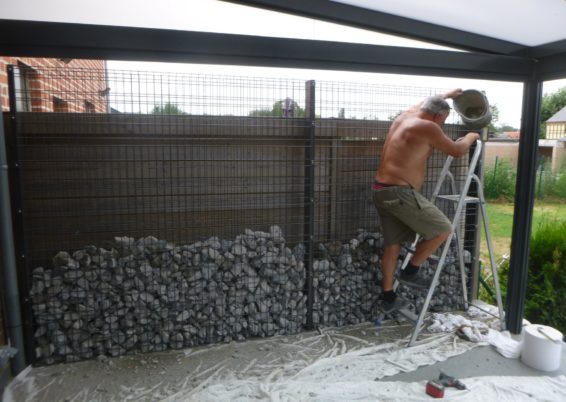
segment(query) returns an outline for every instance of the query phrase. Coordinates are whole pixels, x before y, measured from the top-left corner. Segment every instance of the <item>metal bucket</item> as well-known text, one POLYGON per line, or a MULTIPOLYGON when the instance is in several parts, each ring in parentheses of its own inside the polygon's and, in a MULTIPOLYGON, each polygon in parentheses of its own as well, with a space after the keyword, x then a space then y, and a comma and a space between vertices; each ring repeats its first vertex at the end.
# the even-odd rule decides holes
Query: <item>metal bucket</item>
POLYGON ((459 96, 453 99, 454 110, 460 115, 464 124, 467 128, 476 130, 488 126, 491 121, 492 116, 487 98, 484 93, 473 89, 466 90, 459 96))

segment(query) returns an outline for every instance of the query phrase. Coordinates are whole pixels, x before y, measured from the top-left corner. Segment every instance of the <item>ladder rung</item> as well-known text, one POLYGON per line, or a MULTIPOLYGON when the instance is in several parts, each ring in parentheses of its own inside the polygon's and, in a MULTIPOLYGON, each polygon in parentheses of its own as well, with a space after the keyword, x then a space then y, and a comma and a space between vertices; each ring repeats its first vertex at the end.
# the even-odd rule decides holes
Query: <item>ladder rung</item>
MULTIPOLYGON (((437 198, 455 202, 459 202, 461 195, 438 195, 437 198)), ((468 203, 479 203, 481 202, 479 198, 477 197, 466 196, 465 198, 465 202, 468 203)))
POLYGON ((397 310, 398 313, 402 315, 414 324, 418 321, 418 315, 417 315, 407 308, 405 308, 397 310))
MULTIPOLYGON (((429 263, 433 265, 438 263, 440 259, 441 258, 437 255, 431 254, 427 259, 429 263)), ((412 254, 414 254, 416 251, 414 247, 403 244, 402 247, 406 250, 412 254)), ((446 265, 454 263, 456 260, 456 258, 447 256, 445 259, 445 263, 446 265)), ((400 256, 399 258, 400 260, 404 260, 405 259, 400 256)))

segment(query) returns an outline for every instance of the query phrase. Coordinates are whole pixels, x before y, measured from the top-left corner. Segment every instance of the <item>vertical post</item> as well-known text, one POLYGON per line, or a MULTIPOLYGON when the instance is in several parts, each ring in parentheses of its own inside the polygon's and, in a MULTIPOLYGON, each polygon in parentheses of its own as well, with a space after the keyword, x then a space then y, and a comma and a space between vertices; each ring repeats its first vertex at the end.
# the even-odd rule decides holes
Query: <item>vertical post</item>
POLYGON ((305 249, 304 261, 306 273, 307 311, 307 329, 313 329, 313 307, 314 303, 313 272, 314 231, 315 201, 315 80, 306 81, 306 98, 305 117, 306 121, 305 142, 304 179, 304 238, 303 238, 305 249))
POLYGON ((538 168, 539 172, 537 194, 538 198, 542 198, 543 194, 542 192, 542 188, 544 169, 544 160, 541 160, 539 164, 538 163, 538 168))
POLYGON ((526 293, 528 272, 528 260, 530 248, 530 241, 535 190, 535 184, 538 148, 538 141, 540 110, 542 95, 542 85, 535 65, 529 80, 524 83, 522 114, 522 122, 520 134, 518 168, 516 183, 515 201, 509 276, 506 303, 506 326, 512 333, 519 334, 522 329, 522 323, 526 293))
POLYGON ((495 161, 494 171, 493 172, 492 183, 494 183, 494 191, 495 189, 495 181, 497 176, 498 162, 498 156, 496 156, 495 161))
MULTIPOLYGON (((472 256, 471 276, 470 299, 478 299, 480 268, 479 257, 481 238, 481 230, 479 214, 480 209, 478 204, 468 204, 466 211, 470 210, 470 217, 474 230, 470 235, 470 243, 469 250, 472 256)), ((484 173, 485 151, 487 145, 488 133, 488 128, 483 128, 481 132, 482 146, 481 152, 475 173, 480 180, 483 185, 484 173)), ((471 187, 470 195, 474 196, 478 196, 477 182, 473 181, 471 187)), ((467 244, 468 236, 466 233, 465 240, 465 244, 467 244)))
POLYGON ((337 209, 337 197, 338 165, 339 161, 338 157, 339 141, 341 141, 333 137, 331 144, 331 152, 330 161, 331 165, 330 172, 330 205, 329 226, 329 238, 334 239, 336 238, 336 226, 337 221, 336 217, 337 209))
MULTIPOLYGON (((2 260, 5 272, 5 287, 4 291, 6 296, 7 330, 11 345, 18 351, 12 360, 12 374, 15 376, 25 368, 25 350, 22 326, 22 321, 20 307, 20 299, 17 275, 12 221, 9 177, 9 169, 7 156, 4 126, 4 119, 0 119, 0 222, 0 239, 2 247, 2 260)), ((8 70, 10 81, 13 84, 13 68, 10 66, 8 70)), ((11 106, 15 106, 14 91, 10 91, 11 106)), ((13 90, 13 85, 9 86, 13 90)))

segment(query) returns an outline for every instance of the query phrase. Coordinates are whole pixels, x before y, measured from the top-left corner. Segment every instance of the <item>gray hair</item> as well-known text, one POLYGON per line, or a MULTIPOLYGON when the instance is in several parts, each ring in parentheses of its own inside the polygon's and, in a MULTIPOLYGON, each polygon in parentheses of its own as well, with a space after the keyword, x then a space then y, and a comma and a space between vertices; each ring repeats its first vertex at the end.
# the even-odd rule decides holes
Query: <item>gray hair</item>
POLYGON ((421 111, 435 115, 441 113, 448 115, 451 109, 451 108, 441 95, 437 95, 426 98, 422 105, 420 109, 421 111))

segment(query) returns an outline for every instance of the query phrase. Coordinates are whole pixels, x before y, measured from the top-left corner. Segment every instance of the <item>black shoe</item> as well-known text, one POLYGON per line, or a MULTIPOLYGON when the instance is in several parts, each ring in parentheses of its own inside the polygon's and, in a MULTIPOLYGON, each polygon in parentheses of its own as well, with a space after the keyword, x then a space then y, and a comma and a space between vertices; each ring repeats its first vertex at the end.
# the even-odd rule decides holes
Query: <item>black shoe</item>
POLYGON ((396 297, 393 301, 389 302, 385 301, 382 302, 382 311, 387 314, 397 310, 409 307, 409 303, 401 298, 400 297, 396 297))
POLYGON ((409 275, 401 272, 399 276, 399 281, 404 284, 413 287, 425 289, 429 288, 431 284, 430 278, 425 278, 421 273, 420 268, 415 274, 409 275))

